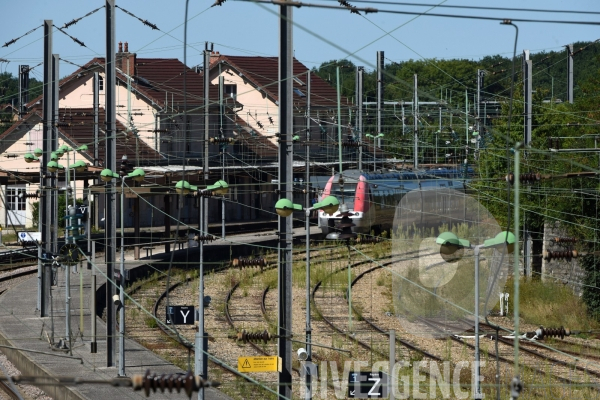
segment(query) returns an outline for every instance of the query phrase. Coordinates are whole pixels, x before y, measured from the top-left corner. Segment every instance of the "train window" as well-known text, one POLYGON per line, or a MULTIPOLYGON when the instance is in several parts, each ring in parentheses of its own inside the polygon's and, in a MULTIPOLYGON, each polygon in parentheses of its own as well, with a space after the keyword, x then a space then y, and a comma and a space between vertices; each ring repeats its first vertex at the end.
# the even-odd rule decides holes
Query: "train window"
POLYGON ((448 181, 448 186, 453 186, 453 181, 448 181))

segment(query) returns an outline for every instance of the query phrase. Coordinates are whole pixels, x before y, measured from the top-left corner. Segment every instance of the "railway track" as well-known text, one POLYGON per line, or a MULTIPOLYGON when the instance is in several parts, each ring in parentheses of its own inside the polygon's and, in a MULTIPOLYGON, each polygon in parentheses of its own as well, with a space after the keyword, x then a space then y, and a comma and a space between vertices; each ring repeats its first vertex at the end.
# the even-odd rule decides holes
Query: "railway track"
POLYGON ((0 272, 6 271, 13 270, 26 265, 37 264, 38 256, 38 250, 36 246, 32 247, 24 247, 21 249, 15 250, 11 250, 0 252, 0 272))
MULTIPOLYGON (((551 373, 543 369, 538 368, 531 364, 525 366, 539 375, 547 376, 560 382, 570 385, 580 385, 585 382, 585 378, 586 374, 600 378, 600 372, 574 363, 570 363, 528 348, 523 348, 521 345, 522 352, 526 353, 531 356, 553 366, 555 372, 551 373), (568 370, 576 370, 582 372, 583 382, 573 379, 565 378, 565 376, 574 376, 568 370), (561 371, 555 371, 560 367, 561 371)), ((454 328, 453 326, 446 326, 423 319, 419 319, 424 323, 440 333, 444 333, 446 327, 446 332, 454 328)), ((368 274, 381 269, 385 264, 374 267, 362 273, 355 278, 352 284, 353 285, 368 274)), ((459 344, 474 350, 474 346, 464 339, 453 335, 449 339, 459 344)), ((508 365, 515 365, 511 359, 499 355, 498 360, 508 365)), ((509 340, 500 338, 499 342, 513 349, 513 342, 509 340)), ((528 347, 543 347, 538 344, 520 341, 528 347)), ((593 390, 600 391, 600 387, 594 385, 593 390)), ((484 328, 490 329, 491 326, 483 324, 484 328)), ((373 328, 385 332, 381 327, 373 328)), ((363 316, 366 323, 371 322, 363 316)), ((582 358, 581 354, 577 354, 578 358, 582 358)))
MULTIPOLYGON (((0 391, 5 394, 10 398, 15 400, 19 400, 23 398, 22 394, 17 390, 19 389, 13 389, 10 384, 6 381, 0 379, 0 391)), ((3 375, 1 374, 0 374, 1 377, 3 375)))

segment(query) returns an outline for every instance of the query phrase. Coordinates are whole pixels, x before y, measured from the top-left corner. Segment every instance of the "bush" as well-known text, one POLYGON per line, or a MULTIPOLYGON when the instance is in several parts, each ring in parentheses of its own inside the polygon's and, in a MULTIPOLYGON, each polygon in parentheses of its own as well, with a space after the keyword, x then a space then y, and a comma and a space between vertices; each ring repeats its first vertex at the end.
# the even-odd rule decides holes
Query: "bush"
POLYGON ((582 298, 587 307, 587 310, 590 316, 597 320, 600 320, 600 290, 597 288, 600 287, 600 270, 599 259, 594 255, 586 255, 579 259, 580 266, 585 272, 583 291, 582 298))

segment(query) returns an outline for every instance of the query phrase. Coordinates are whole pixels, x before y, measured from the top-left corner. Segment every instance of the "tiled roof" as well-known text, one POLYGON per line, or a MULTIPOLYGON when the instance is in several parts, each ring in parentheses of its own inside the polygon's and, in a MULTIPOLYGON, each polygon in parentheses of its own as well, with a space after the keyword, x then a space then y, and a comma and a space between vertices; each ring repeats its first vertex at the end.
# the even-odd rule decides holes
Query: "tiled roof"
MULTIPOLYGON (((132 78, 132 89, 139 92, 161 107, 182 107, 184 98, 183 93, 184 70, 183 63, 176 59, 152 58, 135 58, 135 72, 132 78)), ((186 89, 188 93, 187 101, 189 107, 198 107, 203 105, 204 87, 202 75, 190 68, 186 68, 186 89)), ((97 69, 104 70, 105 58, 98 57, 91 60, 73 73, 60 81, 59 86, 63 85, 97 69)), ((218 86, 211 85, 209 91, 211 102, 218 102, 218 86)), ((117 77, 122 83, 126 83, 127 78, 124 70, 117 70, 117 77)), ((29 108, 43 99, 39 96, 28 104, 29 108)))
MULTIPOLYGON (((59 114, 58 129, 63 135, 72 145, 77 147, 84 144, 88 145, 88 160, 93 160, 95 144, 93 134, 93 109, 89 108, 71 108, 69 109, 60 109, 59 114)), ((126 127, 117 121, 116 127, 117 131, 116 153, 117 165, 123 155, 127 155, 130 162, 135 162, 136 158, 136 149, 138 157, 138 165, 144 165, 151 164, 162 159, 161 155, 141 140, 137 140, 137 147, 135 137, 132 132, 126 134, 126 127)), ((101 166, 106 158, 106 152, 104 127, 105 116, 104 109, 100 108, 98 119, 100 122, 100 126, 98 147, 99 159, 101 166)))
MULTIPOLYGON (((272 98, 278 102, 278 57, 240 56, 217 55, 212 57, 211 64, 211 68, 215 68, 219 61, 228 64, 240 73, 256 86, 261 88, 272 98)), ((315 74, 311 72, 311 94, 311 107, 324 107, 329 108, 337 106, 337 90, 327 82, 315 74)), ((301 106, 306 105, 307 77, 308 68, 294 58, 293 73, 297 78, 293 83, 294 90, 293 99, 295 104, 301 106)), ((342 96, 341 101, 342 105, 348 104, 348 100, 342 96)))

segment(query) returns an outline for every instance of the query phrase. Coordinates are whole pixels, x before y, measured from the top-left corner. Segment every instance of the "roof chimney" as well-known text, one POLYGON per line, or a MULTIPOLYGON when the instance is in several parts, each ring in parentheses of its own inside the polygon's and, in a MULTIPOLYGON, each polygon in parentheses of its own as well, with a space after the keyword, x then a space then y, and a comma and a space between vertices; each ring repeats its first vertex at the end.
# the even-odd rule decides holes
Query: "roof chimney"
POLYGON ((118 51, 120 54, 123 50, 122 49, 122 42, 119 42, 118 45, 118 51))
POLYGON ((128 52, 128 42, 125 42, 124 45, 124 52, 128 52))
POLYGON ((220 60, 221 56, 219 52, 211 51, 210 62, 211 67, 214 63, 215 64, 220 60))

